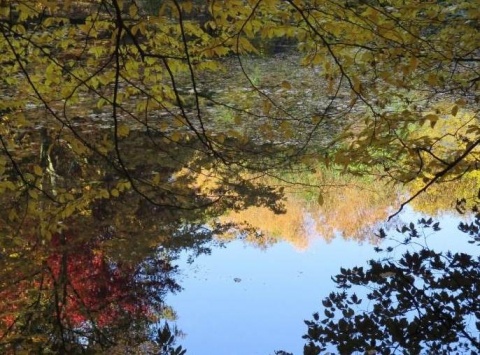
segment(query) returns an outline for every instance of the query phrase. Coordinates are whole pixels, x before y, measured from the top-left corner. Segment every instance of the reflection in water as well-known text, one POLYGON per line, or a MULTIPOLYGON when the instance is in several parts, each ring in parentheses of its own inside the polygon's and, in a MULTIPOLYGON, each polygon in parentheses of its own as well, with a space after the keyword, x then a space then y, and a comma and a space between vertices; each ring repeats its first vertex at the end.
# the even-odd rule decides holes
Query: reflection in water
POLYGON ((359 179, 359 181, 349 181, 343 187, 329 190, 324 193, 324 204, 317 210, 312 211, 312 215, 315 219, 317 233, 327 240, 331 240, 338 236, 348 239, 359 241, 375 241, 374 233, 380 224, 384 224, 400 196, 400 191, 379 181, 367 181, 359 179))
POLYGON ((148 322, 158 319, 162 312, 163 296, 166 292, 178 291, 179 287, 174 279, 175 269, 168 257, 156 254, 144 259, 142 263, 136 264, 111 259, 101 248, 102 239, 112 237, 104 234, 92 237, 87 243, 71 230, 53 235, 49 242, 36 241, 32 238, 28 244, 20 245, 2 258, 2 282, 0 310, 0 332, 3 346, 6 351, 17 351, 54 352, 59 353, 106 349, 117 343, 130 343, 134 339, 138 344, 148 340, 148 322))
MULTIPOLYGON (((284 307, 287 298, 291 312, 287 321, 294 322, 309 315, 294 311, 293 303, 303 303, 291 293, 315 294, 311 283, 323 284, 322 280, 310 280, 307 289, 291 280, 303 279, 304 256, 314 252, 323 253, 320 259, 325 260, 327 250, 317 235, 331 243, 344 243, 334 237, 339 236, 356 241, 371 240, 375 226, 388 216, 390 206, 399 193, 380 184, 370 185, 364 180, 328 179, 333 189, 324 191, 321 205, 309 203, 291 194, 285 202, 286 213, 275 213, 264 206, 276 206, 276 212, 281 212, 276 190, 243 179, 234 168, 230 171, 233 181, 220 180, 210 156, 199 154, 194 142, 188 142, 175 154, 158 152, 156 139, 148 140, 141 134, 133 133, 123 144, 131 178, 138 183, 139 191, 132 191, 131 182, 110 164, 91 154, 75 151, 64 141, 48 148, 51 172, 42 163, 42 154, 33 146, 31 155, 22 150, 12 152, 17 162, 39 174, 21 175, 10 166, 4 174, 1 217, 0 262, 0 347, 5 353, 30 350, 36 352, 124 351, 142 352, 145 346, 158 347, 153 330, 163 319, 175 319, 175 311, 165 305, 165 296, 180 289, 174 264, 180 253, 187 252, 191 261, 200 255, 209 253, 212 243, 242 238, 261 248, 255 256, 238 253, 216 265, 213 273, 219 275, 226 265, 251 265, 251 276, 261 271, 261 262, 268 262, 267 252, 287 247, 283 242, 287 241, 302 253, 300 257, 271 259, 274 267, 266 280, 277 279, 282 282, 272 289, 286 298, 272 303, 278 308, 284 307), (31 185, 25 186, 21 179, 31 179, 31 185), (149 196, 156 196, 155 205, 148 201, 149 196)), ((329 249, 334 259, 342 264, 351 259, 348 253, 367 249, 368 245, 346 251, 351 245, 343 245, 337 249, 329 249)), ((233 271, 227 281, 245 290, 253 281, 248 275, 233 271)), ((236 307, 243 301, 239 299, 224 310, 234 318, 240 317, 236 307)), ((257 287, 247 293, 252 300, 264 297, 265 288, 257 287)), ((220 285, 211 285, 218 297, 230 288, 220 285)), ((317 263, 314 267, 332 275, 335 271, 317 263)), ((475 186, 476 176, 472 175, 471 180, 463 179, 475 186)), ((199 290, 206 285, 203 281, 197 284, 199 290)), ((205 295, 205 301, 211 302, 211 296, 205 295)), ((260 319, 271 316, 259 313, 260 319)), ((306 312, 316 308, 313 303, 306 312)))
POLYGON ((306 342, 305 354, 318 354, 330 349, 337 353, 402 353, 415 354, 476 353, 480 348, 480 318, 478 303, 480 292, 478 285, 480 274, 480 259, 471 244, 480 245, 479 229, 480 215, 476 214, 473 223, 464 223, 457 220, 451 225, 428 218, 421 218, 397 228, 397 233, 382 233, 386 242, 382 247, 388 246, 366 267, 342 268, 333 279, 336 287, 321 303, 323 308, 305 323, 309 328, 304 338, 306 342), (439 233, 444 226, 453 228, 453 233, 443 233, 442 243, 438 246, 439 233), (456 245, 452 249, 446 246, 448 239, 456 245), (431 241, 438 245, 432 248, 431 241))
POLYGON ((392 212, 392 206, 399 200, 400 190, 378 182, 364 179, 356 179, 339 176, 335 177, 331 174, 328 178, 331 188, 322 193, 322 204, 309 202, 300 196, 290 194, 284 202, 286 212, 280 214, 263 207, 251 207, 245 210, 231 212, 222 217, 220 220, 237 224, 238 229, 221 237, 230 240, 238 238, 239 231, 244 232, 245 240, 254 245, 265 248, 279 241, 287 241, 302 251, 307 248, 314 234, 329 242, 338 237, 359 241, 366 241, 375 242, 374 232, 383 224, 392 212))
MULTIPOLYGON (((464 213, 470 211, 474 205, 480 188, 480 173, 476 171, 464 173, 461 180, 447 181, 440 184, 432 185, 427 191, 412 202, 412 207, 416 210, 431 216, 437 216, 444 213, 464 213), (447 191, 450 193, 445 193, 447 191)), ((409 188, 412 193, 419 189, 423 183, 417 180, 416 184, 412 184, 409 188)))
MULTIPOLYGON (((71 18, 75 8, 49 1, 17 2, 0 1, 2 24, 2 94, 0 137, 0 345, 5 352, 118 352, 151 341, 152 326, 168 315, 164 302, 166 293, 179 290, 173 263, 180 252, 186 250, 194 257, 208 252, 213 236, 234 239, 242 237, 268 251, 275 242, 287 240, 307 254, 313 228, 328 242, 340 235, 357 241, 370 238, 372 229, 389 214, 389 206, 398 196, 376 182, 374 189, 364 181, 349 183, 323 176, 312 185, 332 188, 321 192, 317 207, 290 196, 287 214, 276 215, 264 207, 281 213, 280 191, 259 182, 257 178, 299 164, 314 165, 314 161, 345 166, 345 170, 371 172, 406 181, 419 177, 431 182, 443 175, 442 170, 472 142, 477 140, 476 115, 468 115, 454 135, 445 133, 457 127, 466 101, 439 110, 446 119, 430 115, 430 122, 403 141, 410 119, 422 117, 426 108, 435 108, 434 98, 410 111, 410 95, 396 92, 400 107, 389 109, 396 101, 372 99, 377 89, 377 70, 367 70, 373 91, 354 74, 371 59, 351 60, 348 51, 339 55, 346 58, 346 71, 325 78, 333 87, 339 79, 337 94, 324 98, 324 89, 304 96, 323 83, 316 75, 296 76, 295 82, 245 78, 255 90, 227 89, 232 83, 244 85, 236 77, 227 83, 203 80, 213 76, 225 79, 215 61, 204 61, 204 54, 211 58, 240 52, 239 41, 226 41, 211 54, 209 39, 221 39, 223 33, 206 33, 202 16, 188 10, 193 2, 173 2, 178 12, 162 6, 160 23, 142 14, 137 3, 132 1, 125 18, 119 2, 88 2, 101 5, 93 18, 81 18, 81 26, 54 15, 56 10, 71 18), (353 90, 349 108, 342 105, 350 90, 344 91, 345 77, 353 90), (366 103, 373 115, 365 114, 357 101, 366 103), (352 129, 356 132, 335 137, 330 134, 352 129), (166 19, 172 31, 163 31, 166 19), (146 31, 158 25, 162 31, 146 31), (431 132, 435 125, 443 132, 431 132), (433 177, 425 174, 441 171, 433 177)), ((397 57, 407 79, 419 66, 395 50, 378 54, 397 57)), ((476 167, 475 151, 450 172, 455 176, 476 167)), ((278 295, 289 296, 299 291, 298 286, 284 282, 275 290, 278 295)), ((244 286, 249 278, 231 274, 234 285, 244 286)), ((441 87, 434 75, 426 80, 431 87, 441 87)), ((287 268, 300 266, 301 260, 286 260, 287 268)), ((276 276, 283 281, 292 279, 284 269, 276 276)), ((313 37, 304 50, 319 49, 313 37)), ((249 321, 268 318, 258 310, 249 321)), ((338 250, 335 259, 346 258, 346 250, 338 250)), ((477 72, 463 78, 477 82, 477 72)), ((293 15, 280 11, 281 22, 293 15)), ((382 74, 380 65, 379 82, 390 83, 382 74)), ((294 74, 306 73, 295 64, 294 74)), ((240 300, 228 308, 236 311, 240 300)), ((276 304, 279 314, 286 305, 276 304)), ((452 80, 464 85, 462 77, 452 80)), ((241 71, 248 77, 241 60, 241 71)))
POLYGON ((181 343, 193 353, 203 355, 214 355, 273 354, 275 349, 283 349, 301 355, 304 341, 300 338, 306 329, 302 319, 308 319, 313 311, 317 309, 321 298, 327 295, 334 286, 329 276, 336 274, 340 267, 352 267, 376 256, 372 246, 367 243, 360 245, 356 242, 338 238, 329 242, 319 238, 312 238, 307 249, 299 250, 288 242, 280 240, 268 249, 253 248, 241 241, 233 241, 227 244, 225 248, 214 248, 210 256, 201 256, 190 265, 184 256, 179 259, 183 291, 175 296, 167 296, 167 302, 174 307, 178 315, 177 324, 187 334, 181 343), (237 277, 242 282, 234 282, 237 277))
MULTIPOLYGON (((223 225, 213 223, 222 209, 184 212, 180 209, 151 208, 138 194, 122 191, 95 198, 89 195, 91 189, 104 189, 113 184, 109 179, 100 187, 84 188, 76 202, 85 200, 49 234, 49 226, 43 222, 48 217, 55 221, 55 213, 66 212, 47 199, 34 199, 29 195, 4 194, 6 208, 2 212, 0 315, 0 344, 5 353, 24 350, 62 352, 89 351, 144 352, 140 347, 158 348, 152 326, 164 319, 174 320, 177 310, 182 318, 179 324, 188 334, 198 327, 192 308, 209 310, 202 302, 221 304, 231 298, 222 311, 227 318, 239 321, 239 304, 256 311, 261 319, 270 319, 272 315, 259 310, 257 301, 264 300, 260 309, 265 310, 270 306, 281 309, 279 321, 295 323, 317 307, 318 295, 329 288, 323 281, 347 263, 366 260, 373 252, 369 244, 354 247, 336 236, 357 241, 374 236, 371 228, 388 215, 392 192, 377 185, 375 189, 360 180, 342 187, 341 194, 334 190, 325 193, 322 207, 291 197, 285 201, 286 213, 276 214, 263 207, 252 207, 242 211, 231 212, 220 218, 223 225), (251 245, 261 246, 260 250, 247 249, 241 244, 230 244, 225 258, 212 258, 208 277, 197 273, 198 279, 178 281, 176 259, 181 254, 181 264, 185 269, 197 257, 209 253, 213 242, 243 237, 251 245), (166 305, 165 298, 169 293, 179 291, 181 286, 187 287, 186 292, 168 300, 174 306, 173 310, 166 305), (298 298, 300 294, 313 296, 307 300, 298 298), (285 241, 303 253, 293 252, 285 241), (275 295, 267 296, 267 290, 275 290, 275 295), (295 304, 302 304, 306 309, 298 310, 295 304), (221 280, 212 284, 212 278, 221 280), (237 301, 230 292, 236 292, 237 301), (271 266, 266 272, 265 263, 271 266), (245 233, 237 233, 241 227, 245 233), (206 290, 215 294, 203 294, 206 290), (22 222, 18 218, 23 213, 22 222)), ((170 176, 178 176, 177 185, 182 181, 181 168, 171 168, 159 180, 168 182, 170 176)), ((219 314, 206 314, 200 319, 222 324, 219 314)), ((185 340, 196 353, 199 345, 185 340)), ((185 184, 199 183, 186 177, 185 184)), ((205 261, 192 264, 205 268, 205 261)), ((236 340, 226 336, 231 342, 226 347, 234 345, 236 340)), ((70 188, 65 181, 62 188, 70 188)))
POLYGON ((307 226, 304 219, 305 204, 300 201, 290 199, 285 202, 286 213, 277 214, 265 207, 251 207, 245 210, 239 211, 233 211, 220 218, 222 221, 235 223, 237 228, 219 237, 223 240, 234 240, 238 238, 239 233, 244 232, 245 238, 250 244, 265 249, 282 240, 290 242, 296 249, 303 250, 308 247, 309 241, 307 230, 307 226))
MULTIPOLYGON (((368 267, 368 260, 382 258, 386 255, 376 253, 373 246, 368 243, 360 244, 356 241, 337 238, 328 242, 320 238, 312 238, 308 249, 299 251, 288 242, 279 241, 267 249, 251 248, 249 244, 237 240, 227 244, 225 248, 214 248, 211 255, 198 257, 193 264, 188 264, 186 256, 181 256, 179 261, 184 291, 174 296, 167 296, 168 303, 174 307, 178 315, 177 324, 187 334, 181 343, 196 354, 214 355, 273 354, 275 349, 281 349, 296 354, 301 354, 306 341, 301 337, 308 330, 303 320, 312 318, 312 313, 321 309, 323 299, 336 289, 331 277, 339 273, 340 268, 368 267), (235 278, 242 280, 235 283, 235 278)), ((437 251, 465 252, 472 249, 464 235, 458 233, 457 227, 460 219, 456 216, 445 216, 441 224, 442 230, 438 233, 432 234, 427 241, 428 246, 437 251)), ((399 226, 405 221, 415 221, 424 216, 407 207, 397 220, 399 226)), ((402 249, 396 248, 388 255, 397 258, 407 248, 420 250, 420 245, 411 245, 402 249)), ((354 289, 358 297, 364 298, 368 289, 354 289)), ((400 239, 392 245, 397 245, 403 241, 402 235, 394 234, 400 239)), ((337 350, 332 346, 329 350, 336 355, 337 350)), ((425 243, 422 235, 418 243, 425 243)))
MULTIPOLYGON (((193 141, 168 147, 169 152, 159 151, 155 138, 146 139, 144 134, 134 133, 122 141, 128 174, 119 173, 115 164, 73 143, 68 134, 54 140, 44 128, 38 133, 34 132, 22 142, 29 149, 8 151, 15 164, 7 165, 2 175, 0 225, 0 348, 3 353, 32 352, 68 353, 109 351, 120 352, 127 350, 137 352, 147 343, 154 347, 152 327, 163 318, 172 318, 174 314, 163 302, 164 294, 180 290, 176 280, 176 269, 172 263, 180 251, 187 249, 194 256, 207 252, 212 236, 222 230, 221 226, 205 229, 206 222, 243 198, 233 182, 227 187, 219 185, 202 190, 203 186, 192 188, 202 169, 213 159, 201 154, 193 141), (213 205, 219 194, 230 196, 213 205), (191 169, 190 174, 181 173, 186 165, 191 169), (43 142, 41 146, 30 144, 30 140, 43 142)), ((271 189, 251 184, 243 187, 253 192, 249 203, 257 204, 257 197, 267 204, 275 204, 276 193, 271 189)), ((168 143, 161 146, 167 151, 168 143)))

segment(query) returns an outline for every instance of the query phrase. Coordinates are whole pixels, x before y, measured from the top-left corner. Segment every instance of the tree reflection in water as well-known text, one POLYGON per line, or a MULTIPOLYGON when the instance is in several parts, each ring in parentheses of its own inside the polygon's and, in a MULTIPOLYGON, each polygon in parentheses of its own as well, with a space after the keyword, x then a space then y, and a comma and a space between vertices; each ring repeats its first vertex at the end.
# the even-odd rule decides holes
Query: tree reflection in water
POLYGON ((164 317, 163 297, 166 293, 179 291, 180 287, 175 280, 176 268, 172 263, 175 258, 176 251, 152 246, 140 256, 132 242, 131 257, 123 253, 121 258, 115 257, 111 247, 118 237, 112 225, 108 230, 102 229, 70 229, 55 233, 49 241, 36 238, 33 234, 28 237, 22 236, 22 244, 15 238, 3 238, 1 265, 0 337, 3 351, 12 353, 24 351, 66 353, 103 350, 116 346, 134 347, 150 340, 150 325, 164 317))
MULTIPOLYGON (((423 218, 416 223, 410 223, 398 229, 402 240, 392 239, 394 243, 384 249, 377 248, 385 258, 370 261, 368 267, 341 268, 341 272, 332 279, 340 290, 332 293, 322 301, 323 308, 321 313, 315 313, 312 320, 305 321, 309 329, 303 338, 308 341, 305 347, 305 354, 320 354, 333 348, 340 353, 394 354, 399 353, 433 353, 437 354, 456 353, 477 353, 480 348, 480 317, 479 298, 480 258, 474 248, 480 246, 480 215, 476 207, 474 222, 461 222, 457 228, 469 236, 472 246, 463 252, 437 251, 430 249, 424 235, 440 231, 441 223, 423 218), (394 256, 391 251, 401 252, 401 256, 394 256), (363 295, 365 287, 368 294, 363 295)), ((380 230, 379 237, 383 239, 389 238, 384 231, 380 230)))
MULTIPOLYGON (((231 168, 232 180, 227 184, 217 179, 213 167, 207 179, 203 169, 212 162, 212 157, 200 153, 194 140, 169 147, 164 142, 162 147, 169 152, 159 151, 156 141, 138 133, 133 133, 124 143, 128 175, 119 174, 111 164, 94 155, 73 153, 64 141, 48 148, 53 170, 41 177, 32 176, 32 185, 40 188, 17 188, 22 178, 12 166, 5 173, 12 188, 4 190, 2 196, 0 255, 0 350, 6 353, 16 353, 25 351, 62 353, 99 352, 144 352, 143 346, 161 350, 175 349, 173 340, 179 333, 164 326, 157 330, 161 320, 174 317, 174 312, 163 303, 165 293, 179 291, 174 263, 179 251, 186 250, 194 257, 207 252, 214 236, 230 228, 229 224, 219 225, 212 220, 227 208, 233 209, 252 204, 276 205, 277 191, 242 179, 237 170, 231 168), (139 192, 131 190, 131 181, 138 183, 139 192), (144 183, 147 176, 153 183, 144 183)), ((11 151, 12 157, 20 167, 42 158, 33 151, 11 151)))

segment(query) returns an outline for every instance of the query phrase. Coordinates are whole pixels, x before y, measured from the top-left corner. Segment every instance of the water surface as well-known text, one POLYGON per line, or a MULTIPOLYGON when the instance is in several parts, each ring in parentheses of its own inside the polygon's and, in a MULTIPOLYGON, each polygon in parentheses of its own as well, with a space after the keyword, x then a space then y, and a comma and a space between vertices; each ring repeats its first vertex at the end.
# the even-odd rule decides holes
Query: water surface
MULTIPOLYGON (((302 320, 310 319, 313 312, 321 310, 321 300, 336 288, 330 276, 337 274, 340 268, 366 265, 368 260, 385 255, 376 253, 371 244, 337 238, 328 243, 317 236, 313 236, 308 249, 299 250, 286 242, 280 242, 264 250, 247 245, 241 241, 230 242, 223 248, 214 248, 211 255, 202 255, 189 265, 185 253, 179 262, 184 276, 179 280, 184 289, 180 294, 168 296, 166 302, 173 307, 178 317, 177 326, 187 335, 178 342, 192 354, 239 354, 273 354, 275 350, 283 350, 296 354, 303 353, 303 335, 307 330, 302 320)), ((456 251, 468 248, 467 238, 457 230, 459 218, 446 215, 441 218, 442 231, 426 239, 430 248, 456 251)), ((400 218, 406 221, 415 221, 422 216, 408 209, 400 218)), ((398 248, 390 255, 399 256, 404 249, 398 248)))

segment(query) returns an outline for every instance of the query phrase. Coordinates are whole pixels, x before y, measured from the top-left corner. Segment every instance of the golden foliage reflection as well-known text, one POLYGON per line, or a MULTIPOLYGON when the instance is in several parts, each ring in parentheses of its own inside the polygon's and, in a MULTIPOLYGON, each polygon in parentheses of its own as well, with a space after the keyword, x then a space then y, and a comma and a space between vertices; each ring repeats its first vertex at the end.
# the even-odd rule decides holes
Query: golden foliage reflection
MULTIPOLYGON (((336 176, 334 184, 323 192, 323 201, 322 205, 308 201, 302 196, 290 194, 285 202, 286 214, 276 214, 265 207, 251 207, 242 211, 232 212, 222 218, 222 222, 236 223, 242 230, 246 231, 245 236, 246 241, 260 247, 265 247, 279 241, 287 241, 300 250, 308 249, 309 241, 318 236, 329 242, 338 236, 346 239, 360 241, 375 241, 374 233, 378 226, 385 221, 392 212, 391 207, 399 197, 399 191, 378 181, 368 181, 364 179, 341 176, 336 176)), ((226 239, 232 239, 239 236, 235 233, 222 236, 226 239)))
MULTIPOLYGON (((308 234, 305 222, 305 203, 301 201, 293 199, 288 199, 285 204, 287 212, 283 214, 276 214, 270 209, 263 207, 251 207, 245 210, 241 211, 232 212, 221 218, 223 222, 228 222, 237 224, 245 230, 254 230, 255 232, 246 234, 246 241, 255 245, 265 248, 272 244, 282 240, 287 241, 300 250, 305 250, 308 246, 308 234)), ((222 236, 224 239, 237 238, 237 233, 230 233, 222 236)))

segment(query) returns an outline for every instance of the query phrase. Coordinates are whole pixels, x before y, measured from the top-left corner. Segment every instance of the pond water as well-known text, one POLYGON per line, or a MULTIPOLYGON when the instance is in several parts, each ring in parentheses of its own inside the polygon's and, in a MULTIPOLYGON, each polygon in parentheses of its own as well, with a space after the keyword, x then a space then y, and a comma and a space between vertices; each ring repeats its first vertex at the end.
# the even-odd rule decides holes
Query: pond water
MULTIPOLYGON (((64 201, 72 201, 68 208, 51 207, 43 200, 36 202, 36 193, 28 194, 34 200, 23 200, 24 208, 7 194, 3 219, 10 223, 4 234, 14 236, 4 241, 7 258, 0 259, 5 265, 0 281, 18 279, 20 270, 34 276, 23 284, 13 282, 12 290, 5 288, 0 308, 8 326, 12 301, 21 298, 24 309, 30 309, 32 295, 41 294, 46 304, 55 304, 55 295, 59 293, 70 299, 65 318, 71 325, 72 343, 82 330, 92 346, 104 341, 102 333, 84 326, 89 322, 101 324, 122 347, 125 335, 131 337, 137 330, 125 329, 121 316, 150 330, 145 319, 154 323, 164 316, 170 320, 170 307, 165 312, 163 305, 171 307, 177 317, 175 324, 184 335, 176 340, 191 354, 273 354, 277 349, 300 355, 305 342, 301 337, 307 330, 304 320, 311 319, 314 312, 321 311, 322 299, 336 289, 331 277, 341 269, 366 264, 369 259, 379 257, 371 243, 374 230, 411 191, 403 191, 366 179, 355 179, 323 169, 287 178, 293 182, 284 201, 288 214, 276 215, 267 208, 237 211, 226 205, 219 208, 190 210, 153 208, 140 195, 128 191, 129 182, 118 178, 113 167, 93 158, 87 163, 77 158, 66 143, 51 150, 57 160, 56 174, 41 180, 45 189, 60 194, 64 201), (211 222, 211 215, 221 222, 242 223, 245 219, 250 226, 264 236, 263 242, 246 241, 236 232, 222 247, 212 246, 210 233, 200 236, 196 233, 211 222), (39 243, 37 225, 47 230, 50 213, 68 220, 68 230, 48 235, 39 243), (23 221, 22 239, 16 238, 18 217, 28 208, 28 223, 23 221), (330 186, 320 193, 316 187, 306 192, 308 184, 330 186), (46 287, 34 277, 41 272, 48 281, 46 287), (172 272, 172 259, 178 263, 181 275, 172 272), (83 312, 85 299, 93 312, 83 312), (160 261, 155 253, 160 247, 164 253, 160 261), (210 255, 202 253, 207 247, 213 248, 210 255), (183 291, 172 294, 178 283, 183 291), (45 259, 53 272, 43 267, 45 259), (69 287, 60 287, 58 281, 64 282, 69 287), (295 189, 297 181, 302 190, 295 189)), ((213 165, 211 156, 199 156, 197 144, 193 141, 164 143, 158 136, 147 136, 140 132, 133 132, 121 142, 132 176, 139 181, 150 178, 153 183, 169 193, 160 196, 149 188, 144 190, 150 196, 175 200, 187 191, 195 191, 186 200, 209 202, 209 189, 223 193, 215 179, 201 169, 213 165), (159 144, 166 152, 158 153, 159 144)), ((442 185, 436 198, 415 201, 412 205, 416 210, 426 212, 451 209, 452 197, 443 193, 446 185, 442 185)), ((436 236, 437 246, 448 249, 458 248, 460 244, 450 237, 455 234, 458 219, 442 215, 444 231, 436 236)), ((61 339, 63 328, 45 319, 51 310, 38 303, 36 312, 42 333, 61 339)), ((407 207, 395 220, 409 222, 421 217, 407 207)), ((41 154, 18 149, 18 160, 28 162, 41 154)), ((238 191, 249 197, 262 199, 262 191, 251 188, 238 191)), ((457 194, 473 190, 477 179, 474 175, 457 194)), ((264 199, 270 199, 274 196, 264 191, 264 199)), ((91 131, 92 139, 101 133, 91 131)), ((136 348, 129 353, 143 353, 136 348)), ((45 137, 32 137, 41 142, 45 137)), ((37 142, 33 150, 40 148, 37 142)))
MULTIPOLYGON (((441 210, 453 210, 452 199, 478 191, 480 182, 475 155, 470 162, 466 158, 478 144, 477 86, 458 92, 449 89, 478 81, 478 72, 467 61, 446 80, 423 62, 397 51, 382 50, 372 57, 335 42, 335 55, 325 40, 298 42, 282 30, 278 41, 262 29, 260 38, 244 41, 259 29, 250 20, 264 12, 263 5, 250 14, 234 40, 218 26, 210 26, 215 6, 191 10, 188 1, 172 13, 167 5, 157 11, 163 21, 141 15, 135 1, 124 19, 119 4, 93 11, 78 8, 52 9, 36 4, 28 11, 0 0, 3 41, 0 45, 4 76, 0 84, 0 353, 163 354, 165 322, 174 323, 181 333, 177 340, 190 354, 272 354, 277 350, 300 354, 304 345, 305 321, 322 308, 322 299, 336 289, 331 277, 344 268, 367 264, 369 259, 381 257, 374 250, 374 231, 401 202, 425 189, 436 190, 438 197, 415 200, 394 222, 409 222, 420 217, 415 211, 434 214, 441 210), (463 170, 463 159, 467 164, 461 180, 429 186, 463 170), (275 53, 279 43, 296 44, 283 53, 275 53), (392 58, 398 75, 381 63, 392 58), (409 181, 408 186, 382 184, 386 181, 409 181), (322 59, 321 41, 333 61, 322 59), (261 54, 247 47, 259 45, 261 54), (80 12, 82 25, 72 12, 80 12)), ((442 249, 464 248, 454 237, 459 219, 442 215, 443 230, 427 243, 442 249)), ((449 55, 430 58, 436 67, 449 68, 449 55)), ((299 20, 287 14, 282 23, 299 20)), ((402 249, 397 247, 391 255, 399 257, 402 249)), ((379 49, 387 38, 381 33, 379 49)))
MULTIPOLYGON (((321 300, 336 288, 330 276, 336 275, 340 268, 366 265, 369 259, 375 259, 385 255, 376 253, 371 244, 337 238, 328 243, 317 235, 311 235, 311 241, 307 250, 300 250, 285 242, 278 243, 265 250, 258 249, 239 241, 227 243, 225 247, 213 249, 211 255, 203 255, 189 264, 185 253, 179 261, 182 272, 179 282, 184 290, 176 295, 168 295, 166 302, 173 307, 178 317, 176 324, 186 336, 178 342, 192 354, 273 354, 276 349, 298 354, 302 353, 305 341, 301 338, 306 332, 305 319, 311 319, 312 313, 321 310, 321 300)), ((445 214, 440 220, 441 231, 427 238, 425 242, 431 249, 456 251, 468 250, 467 238, 457 228, 460 218, 445 214)), ((398 219, 406 222, 415 221, 423 216, 407 208, 398 219)), ((394 255, 400 256, 401 249, 396 249, 394 255)))

